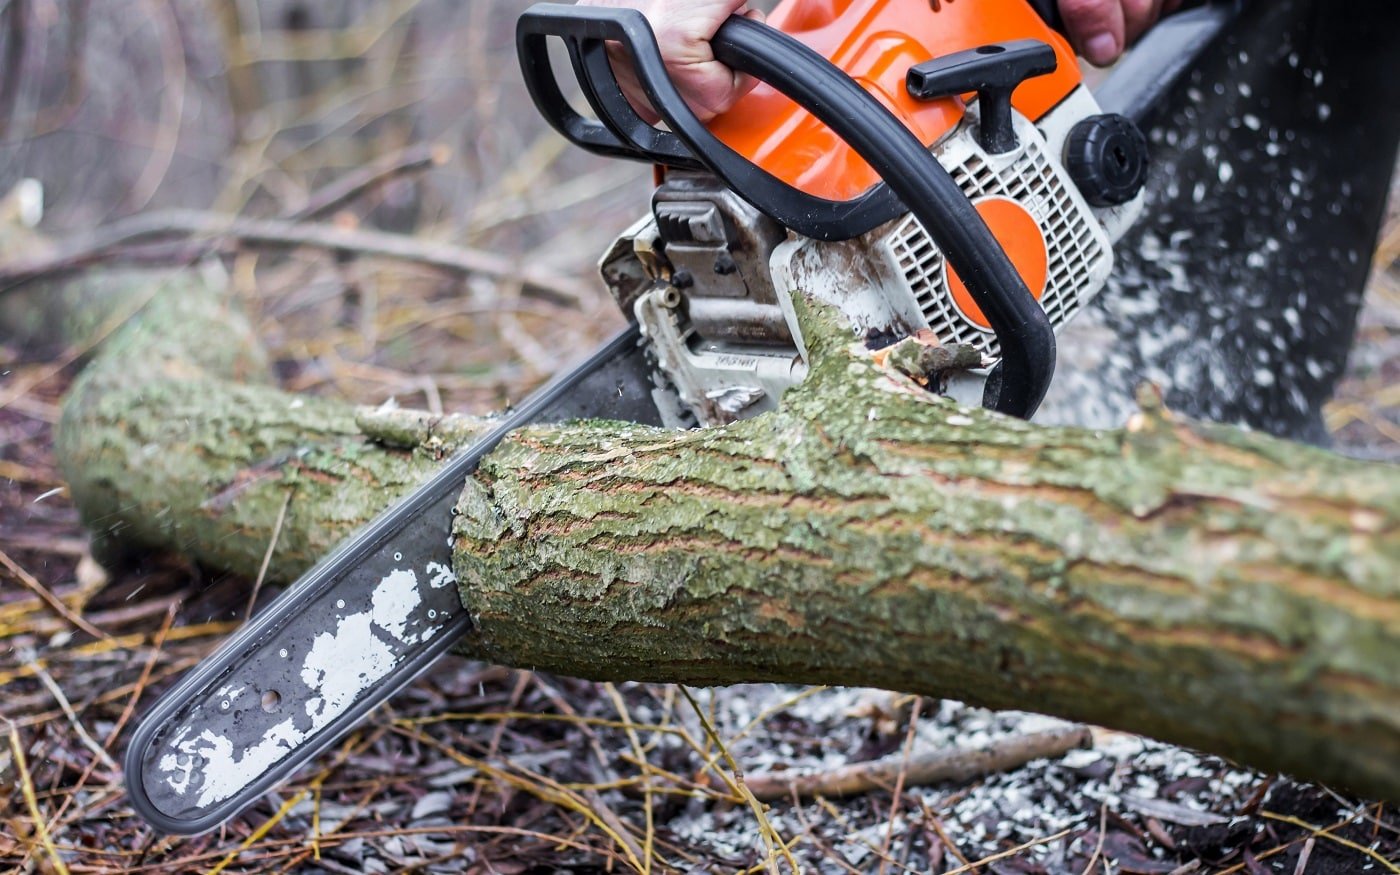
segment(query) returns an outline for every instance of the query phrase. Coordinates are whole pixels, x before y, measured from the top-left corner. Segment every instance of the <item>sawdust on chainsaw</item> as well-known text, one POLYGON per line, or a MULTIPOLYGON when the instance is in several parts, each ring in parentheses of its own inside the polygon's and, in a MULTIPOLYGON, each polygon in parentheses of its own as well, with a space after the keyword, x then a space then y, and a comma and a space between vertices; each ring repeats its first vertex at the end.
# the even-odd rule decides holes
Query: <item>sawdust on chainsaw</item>
MULTIPOLYGON (((447 658, 294 780, 206 836, 173 839, 156 835, 127 807, 117 762, 139 713, 238 625, 251 583, 161 557, 109 577, 94 564, 51 452, 59 402, 77 367, 61 351, 0 346, 0 787, 0 866, 20 871, 279 872, 782 871, 793 864, 821 872, 1308 872, 1400 871, 1400 822, 1389 808, 1129 735, 1095 730, 1092 747, 975 781, 919 787, 896 784, 843 800, 776 801, 759 817, 737 789, 744 774, 833 770, 852 762, 984 743, 1060 725, 1045 717, 867 691, 752 685, 694 692, 656 685, 602 685, 447 658), (73 624, 76 614, 103 633, 96 638, 73 624)), ((484 413, 514 399, 607 334, 619 321, 602 292, 577 300, 546 299, 489 281, 448 282, 432 271, 310 255, 268 258, 249 252, 229 261, 232 289, 254 313, 287 388, 376 403, 392 395, 403 405, 484 413)), ((1400 215, 1393 204, 1379 248, 1351 368, 1326 416, 1339 450, 1370 458, 1400 460, 1400 215)), ((530 244, 533 255, 582 276, 610 233, 645 203, 645 180, 592 169, 570 210, 531 204, 518 195, 524 185, 558 183, 548 162, 525 154, 519 174, 480 207, 478 222, 506 228, 490 245, 530 244)))

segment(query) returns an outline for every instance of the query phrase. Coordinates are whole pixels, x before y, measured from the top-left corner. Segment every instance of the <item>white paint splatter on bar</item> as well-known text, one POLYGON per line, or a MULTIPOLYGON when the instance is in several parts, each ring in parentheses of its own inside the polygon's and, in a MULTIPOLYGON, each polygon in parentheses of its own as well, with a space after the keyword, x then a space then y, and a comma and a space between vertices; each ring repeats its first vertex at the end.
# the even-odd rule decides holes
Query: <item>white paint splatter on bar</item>
MULTIPOLYGON (((429 639, 438 631, 436 620, 448 620, 447 613, 434 610, 417 617, 423 602, 418 575, 412 568, 396 568, 380 580, 371 593, 369 608, 337 617, 334 629, 316 634, 302 661, 298 677, 307 689, 305 695, 296 697, 301 707, 291 709, 285 719, 270 727, 258 742, 238 750, 231 739, 207 728, 195 734, 196 718, 176 729, 157 764, 170 788, 178 797, 197 790, 197 806, 206 807, 230 798, 362 699, 364 693, 395 670, 416 644, 429 639)), ((426 586, 436 590, 456 583, 456 577, 445 563, 431 562, 425 566, 426 586)), ((225 712, 247 685, 225 684, 215 695, 215 706, 225 712)), ((337 600, 334 605, 343 611, 345 600, 337 600)))

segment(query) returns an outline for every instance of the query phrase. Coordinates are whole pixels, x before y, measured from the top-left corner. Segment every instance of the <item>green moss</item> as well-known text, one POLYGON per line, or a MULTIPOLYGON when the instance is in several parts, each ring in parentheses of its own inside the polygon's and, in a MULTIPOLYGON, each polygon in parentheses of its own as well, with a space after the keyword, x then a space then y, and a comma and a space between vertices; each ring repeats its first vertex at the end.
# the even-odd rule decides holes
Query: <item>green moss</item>
POLYGON ((481 626, 468 645, 477 656, 589 677, 720 682, 760 679, 884 686, 1037 710, 1138 731, 1385 795, 1400 794, 1400 558, 1395 555, 1397 473, 1306 451, 1337 507, 1324 512, 1280 488, 1298 473, 1276 440, 1232 432, 1227 443, 1149 409, 1131 432, 1040 428, 931 397, 900 373, 878 367, 850 342, 844 327, 807 308, 802 331, 814 358, 810 376, 774 413, 723 428, 674 435, 592 422, 517 434, 486 461, 456 522, 457 566, 465 601, 481 626))

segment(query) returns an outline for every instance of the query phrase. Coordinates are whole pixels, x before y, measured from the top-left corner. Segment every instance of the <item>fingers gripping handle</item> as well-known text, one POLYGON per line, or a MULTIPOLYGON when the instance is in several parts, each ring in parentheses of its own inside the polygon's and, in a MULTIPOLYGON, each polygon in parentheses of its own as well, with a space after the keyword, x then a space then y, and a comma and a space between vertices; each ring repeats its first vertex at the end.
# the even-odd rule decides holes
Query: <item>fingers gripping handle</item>
POLYGON ((775 28, 736 15, 725 21, 711 42, 717 60, 763 81, 796 102, 840 136, 878 172, 886 184, 853 201, 835 202, 811 196, 780 181, 719 141, 691 111, 668 76, 651 28, 636 9, 568 6, 544 3, 533 6, 521 17, 516 34, 520 60, 532 98, 547 120, 570 141, 596 152, 667 164, 706 167, 759 209, 801 234, 827 240, 854 237, 888 218, 882 199, 894 197, 916 217, 964 282, 991 325, 1002 348, 1002 359, 984 394, 983 405, 1014 416, 1029 417, 1042 401, 1055 367, 1055 339, 1049 318, 1033 297, 995 237, 945 169, 904 125, 846 74, 806 46, 775 28), (641 120, 623 98, 603 53, 604 41, 620 42, 629 52, 646 95, 670 131, 659 131, 641 120), (558 36, 566 41, 586 98, 603 121, 586 119, 567 104, 547 57, 547 37, 558 36))

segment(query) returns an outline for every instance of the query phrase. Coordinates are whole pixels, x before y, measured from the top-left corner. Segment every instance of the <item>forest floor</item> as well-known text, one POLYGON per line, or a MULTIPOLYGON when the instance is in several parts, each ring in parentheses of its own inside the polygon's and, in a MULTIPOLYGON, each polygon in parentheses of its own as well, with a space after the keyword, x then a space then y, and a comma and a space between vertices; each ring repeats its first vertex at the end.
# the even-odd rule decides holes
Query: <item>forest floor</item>
MULTIPOLYGON (((869 691, 755 685, 694 692, 666 686, 596 684, 450 659, 381 709, 308 771, 217 830, 198 837, 160 837, 127 806, 117 764, 136 719, 158 694, 237 626, 247 607, 249 583, 160 557, 108 575, 94 563, 51 450, 60 401, 84 351, 0 348, 0 735, 0 866, 23 871, 276 872, 783 871, 795 863, 810 871, 1061 873, 1299 873, 1400 872, 1400 820, 1390 808, 1125 734, 1093 729, 1091 746, 970 782, 912 786, 904 774, 848 799, 779 800, 758 813, 732 791, 735 775, 823 771, 890 755, 911 763, 931 750, 972 747, 1062 724, 1043 717, 869 691), (104 634, 91 637, 64 616, 76 612, 104 634)), ((484 411, 518 396, 574 350, 583 351, 608 329, 604 300, 576 304, 569 319, 558 304, 470 288, 465 298, 429 274, 409 275, 379 301, 324 261, 241 268, 236 258, 231 285, 256 314, 287 387, 367 399, 392 394, 424 406, 484 411), (477 349, 472 361, 443 362, 443 349, 477 349)), ((1350 370, 1326 416, 1339 451, 1392 462, 1400 458, 1400 221, 1394 206, 1380 244, 1350 370)))

